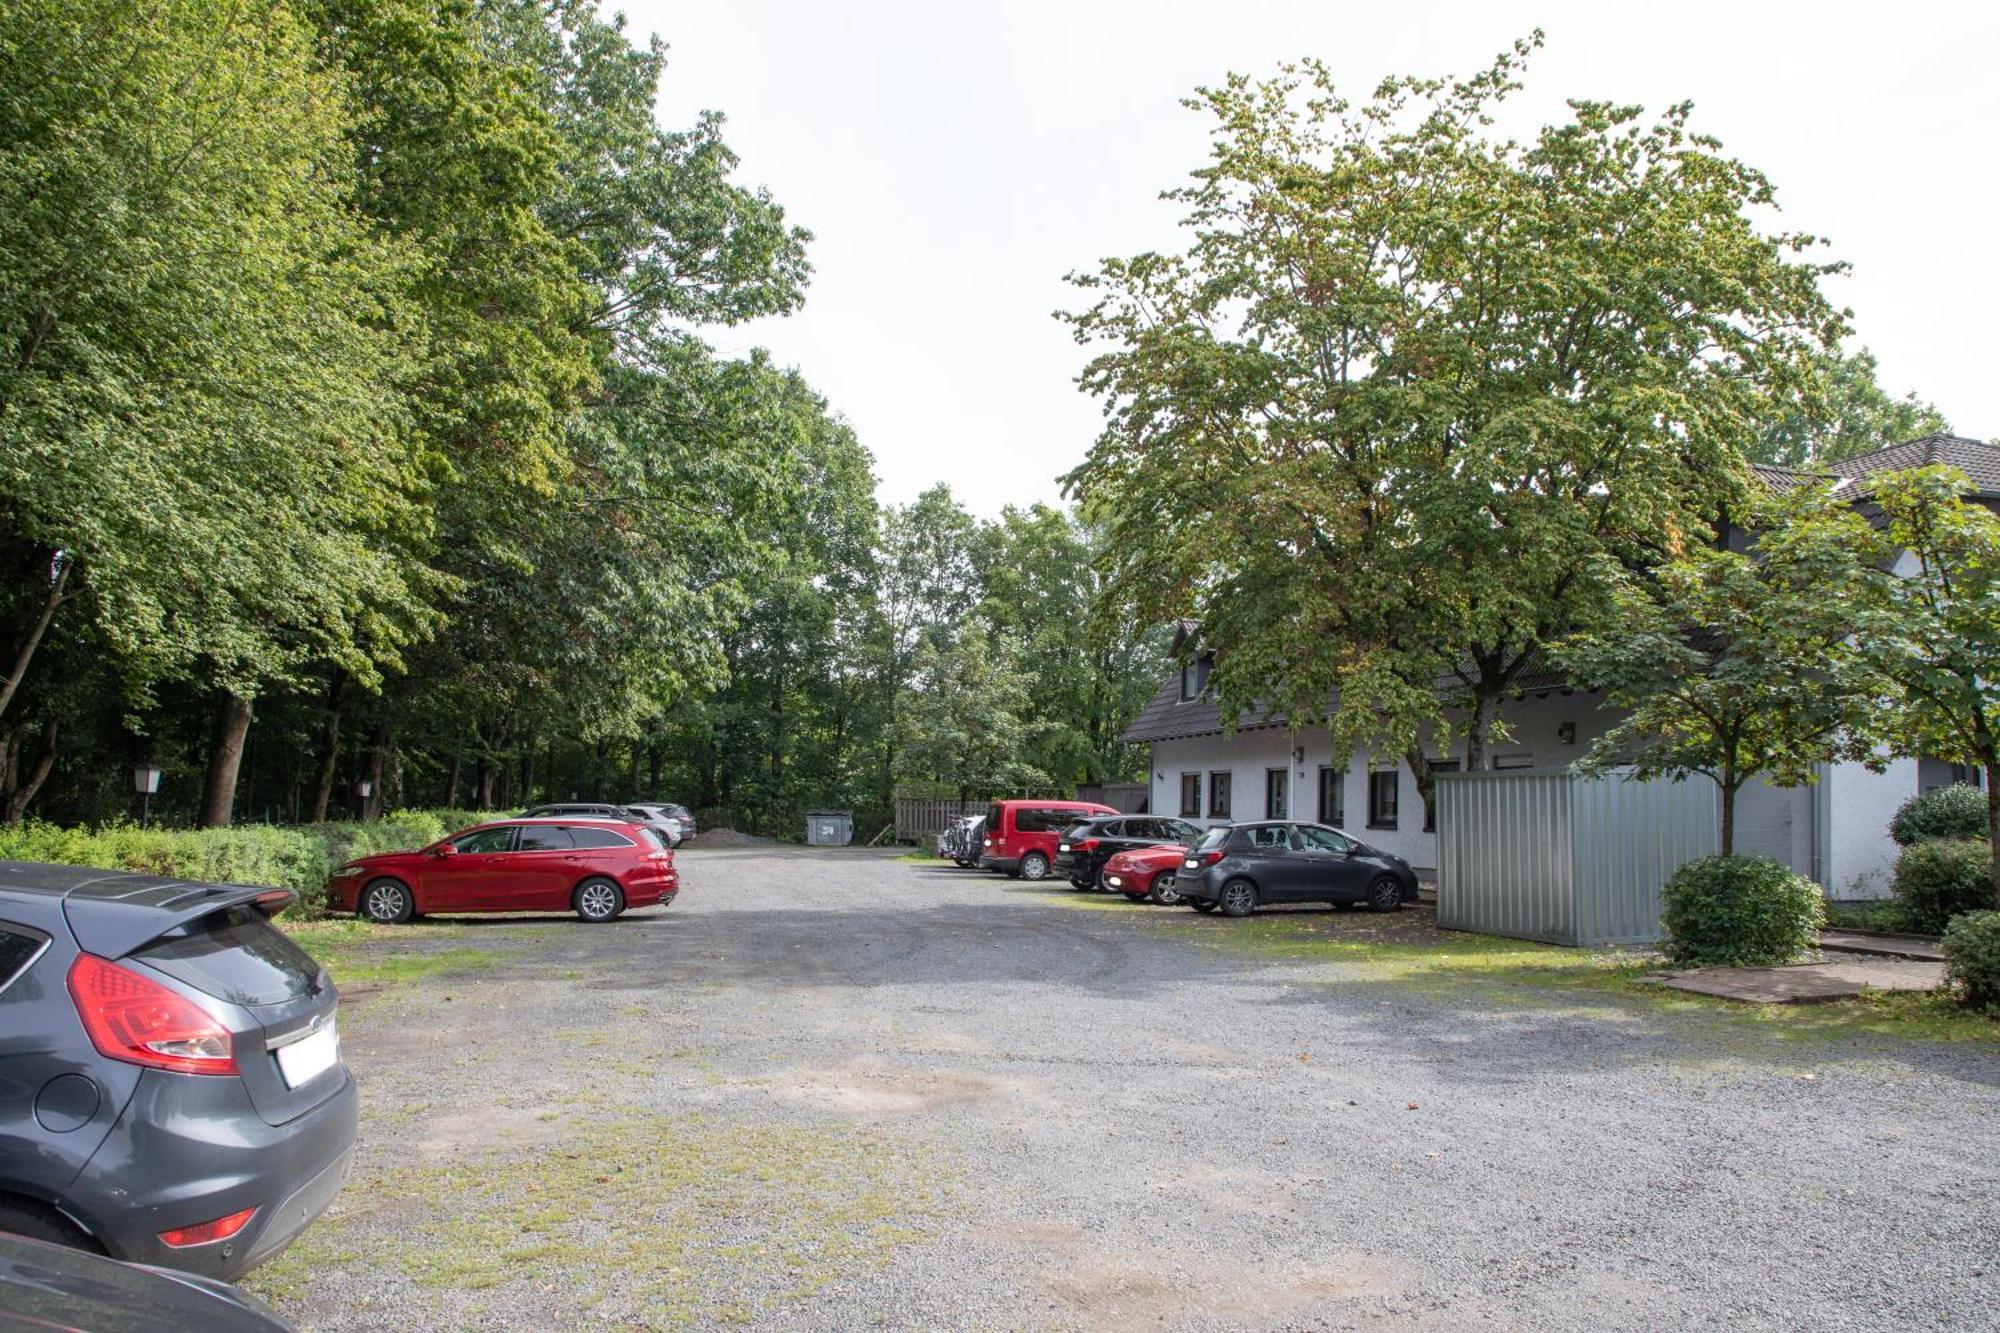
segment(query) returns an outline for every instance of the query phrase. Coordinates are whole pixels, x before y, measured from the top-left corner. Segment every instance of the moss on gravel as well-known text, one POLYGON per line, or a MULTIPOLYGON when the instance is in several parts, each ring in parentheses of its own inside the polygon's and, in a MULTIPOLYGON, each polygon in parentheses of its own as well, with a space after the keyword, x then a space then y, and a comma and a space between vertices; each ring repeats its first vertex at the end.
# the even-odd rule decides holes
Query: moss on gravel
POLYGON ((405 983, 441 974, 485 969, 518 951, 510 947, 478 947, 454 942, 466 938, 466 928, 448 925, 379 926, 351 918, 302 923, 280 921, 293 940, 329 970, 336 983, 345 986, 405 983))
POLYGON ((755 1125, 624 1109, 575 1116, 584 1127, 555 1147, 366 1170, 350 1183, 339 1205, 280 1259, 251 1276, 250 1287, 308 1317, 323 1283, 330 1294, 342 1268, 359 1262, 410 1285, 396 1295, 399 1312, 459 1316, 489 1311, 533 1324, 538 1316, 649 1329, 750 1322, 765 1312, 806 1301, 831 1283, 884 1266, 899 1246, 931 1239, 947 1211, 936 1165, 908 1146, 866 1131, 780 1123, 755 1125))

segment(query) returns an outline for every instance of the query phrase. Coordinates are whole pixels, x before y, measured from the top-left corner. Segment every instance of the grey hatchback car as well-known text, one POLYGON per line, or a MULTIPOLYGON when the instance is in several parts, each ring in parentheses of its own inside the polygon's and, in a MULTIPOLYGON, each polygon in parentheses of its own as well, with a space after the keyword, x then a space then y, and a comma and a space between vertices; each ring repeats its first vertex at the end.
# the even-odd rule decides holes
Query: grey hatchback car
POLYGON ((1240 918, 1267 904, 1324 902, 1337 907, 1365 903, 1375 911, 1394 911, 1418 897, 1418 878, 1407 861, 1326 825, 1271 821, 1211 828, 1187 854, 1175 882, 1176 889, 1194 910, 1240 918))
POLYGON ((196 883, 83 868, 0 861, 0 1230, 227 1280, 277 1253, 331 1202, 343 1185, 356 1143, 358 1095, 338 1049, 335 987, 323 970, 267 919, 292 901, 289 891, 196 883))

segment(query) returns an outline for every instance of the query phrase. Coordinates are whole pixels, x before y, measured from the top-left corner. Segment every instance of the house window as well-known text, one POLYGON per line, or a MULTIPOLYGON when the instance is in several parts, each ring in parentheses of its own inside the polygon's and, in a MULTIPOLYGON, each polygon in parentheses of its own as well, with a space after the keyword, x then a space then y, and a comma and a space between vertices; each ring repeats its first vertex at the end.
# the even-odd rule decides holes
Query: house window
POLYGON ((1231 818, 1231 773, 1227 771, 1218 771, 1209 773, 1209 818, 1226 819, 1231 818))
POLYGON ((1199 773, 1181 773, 1180 778, 1181 791, 1180 806, 1180 815, 1185 818, 1195 818, 1200 816, 1200 791, 1201 781, 1199 773))
MULTIPOLYGON (((1428 765, 1433 774, 1459 772, 1463 766, 1460 760, 1431 760, 1428 765)), ((1434 787, 1432 799, 1426 806, 1424 832, 1436 832, 1435 813, 1437 799, 1434 787)))
POLYGON ((1397 826, 1398 772, 1393 769, 1370 772, 1368 776, 1368 827, 1378 829, 1393 829, 1397 826))
POLYGON ((1533 769, 1534 761, 1532 753, 1517 753, 1504 755, 1495 755, 1492 766, 1495 771, 1523 770, 1533 769))
POLYGON ((1206 689, 1213 664, 1212 655, 1202 655, 1182 665, 1180 676, 1179 697, 1180 702, 1191 702, 1200 698, 1206 689))
POLYGON ((1344 770, 1324 765, 1318 768, 1317 809, 1317 822, 1336 827, 1344 825, 1344 770))
POLYGON ((1288 815, 1289 769, 1275 768, 1266 771, 1266 819, 1286 819, 1288 815))

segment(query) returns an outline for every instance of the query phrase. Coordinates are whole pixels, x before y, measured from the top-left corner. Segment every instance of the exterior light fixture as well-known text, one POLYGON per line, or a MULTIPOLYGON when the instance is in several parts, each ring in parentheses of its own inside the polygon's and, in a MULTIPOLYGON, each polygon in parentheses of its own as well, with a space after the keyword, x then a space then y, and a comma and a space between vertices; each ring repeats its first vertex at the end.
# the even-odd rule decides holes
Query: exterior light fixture
POLYGON ((141 827, 145 828, 149 820, 150 796, 157 792, 162 771, 158 766, 150 764, 135 765, 133 772, 133 790, 142 797, 141 827))

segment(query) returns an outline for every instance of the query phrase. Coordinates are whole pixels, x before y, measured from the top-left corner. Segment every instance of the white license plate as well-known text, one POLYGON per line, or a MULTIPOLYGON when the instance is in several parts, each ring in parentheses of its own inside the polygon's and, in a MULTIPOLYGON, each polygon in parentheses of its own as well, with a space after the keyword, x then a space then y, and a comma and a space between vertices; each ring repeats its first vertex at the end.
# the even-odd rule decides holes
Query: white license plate
POLYGON ((275 1052, 281 1072, 288 1087, 297 1088, 333 1068, 339 1061, 339 1048, 336 1023, 329 1022, 323 1029, 311 1035, 278 1048, 275 1052))

